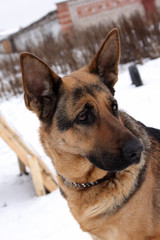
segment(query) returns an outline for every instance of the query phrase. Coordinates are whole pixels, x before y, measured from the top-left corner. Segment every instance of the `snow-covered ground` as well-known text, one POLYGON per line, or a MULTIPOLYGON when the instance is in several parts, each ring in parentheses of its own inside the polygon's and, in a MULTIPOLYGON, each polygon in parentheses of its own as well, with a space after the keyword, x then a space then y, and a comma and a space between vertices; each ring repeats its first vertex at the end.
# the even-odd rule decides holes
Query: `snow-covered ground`
MULTIPOLYGON (((3 141, 4 140, 0 139, 0 239, 5 240, 29 240, 61 240, 66 239, 75 240, 89 240, 90 238, 88 234, 81 231, 77 223, 70 214, 66 201, 61 196, 58 190, 42 197, 37 198, 35 195, 34 188, 32 183, 31 176, 20 176, 16 156, 3 141)), ((119 81, 116 86, 116 97, 119 103, 119 107, 126 111, 138 120, 149 126, 160 128, 160 112, 159 108, 160 98, 160 59, 149 61, 142 66, 138 66, 138 67, 144 86, 137 88, 132 85, 129 75, 127 66, 120 67, 119 81)), ((27 110, 24 105, 23 96, 17 98, 13 98, 8 101, 1 102, 0 107, 0 111, 6 119, 16 130, 22 137, 25 141, 33 147, 53 172, 54 170, 50 160, 45 155, 38 139, 38 129, 39 123, 35 115, 27 110)))

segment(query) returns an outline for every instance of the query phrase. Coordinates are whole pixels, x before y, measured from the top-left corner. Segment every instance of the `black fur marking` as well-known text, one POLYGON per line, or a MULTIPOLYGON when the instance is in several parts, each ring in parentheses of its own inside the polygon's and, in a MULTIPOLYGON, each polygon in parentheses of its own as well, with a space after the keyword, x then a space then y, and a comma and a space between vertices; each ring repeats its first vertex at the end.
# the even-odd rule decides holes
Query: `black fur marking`
POLYGON ((87 94, 91 95, 91 96, 95 97, 94 93, 94 89, 91 88, 93 87, 86 85, 85 85, 81 87, 77 87, 73 92, 72 97, 73 101, 73 105, 74 105, 83 97, 87 94))
POLYGON ((86 93, 82 87, 78 87, 80 88, 76 88, 73 92, 72 97, 73 101, 73 105, 75 105, 81 98, 85 96, 86 93))
POLYGON ((73 92, 72 97, 73 101, 73 105, 75 105, 79 100, 85 96, 87 95, 85 94, 89 94, 95 98, 95 96, 94 92, 96 91, 101 92, 99 91, 104 91, 104 90, 100 85, 96 84, 91 84, 89 85, 83 85, 85 86, 75 88, 75 90, 73 92))
POLYGON ((66 131, 72 127, 74 123, 74 121, 70 120, 65 109, 65 107, 60 109, 59 109, 56 115, 57 124, 59 131, 64 132, 62 131, 66 131))
POLYGON ((138 124, 143 127, 146 131, 148 135, 154 138, 159 142, 160 142, 160 130, 155 128, 145 126, 144 124, 138 121, 138 124))
POLYGON ((144 166, 140 171, 137 177, 137 182, 135 184, 134 188, 132 188, 129 195, 127 196, 129 197, 124 198, 124 201, 122 205, 118 206, 118 210, 120 209, 128 203, 129 201, 140 188, 142 185, 144 181, 146 176, 147 166, 147 161, 144 166))
MULTIPOLYGON (((139 173, 137 177, 137 181, 136 181, 134 186, 130 191, 129 195, 126 197, 123 195, 124 198, 120 205, 118 205, 113 209, 115 210, 108 210, 99 216, 100 217, 105 217, 107 214, 107 216, 109 215, 113 215, 116 211, 116 213, 126 205, 132 198, 141 187, 143 183, 145 180, 147 169, 147 162, 146 162, 142 169, 139 172, 139 173)), ((133 174, 128 170, 127 169, 123 171, 128 172, 128 174, 133 174)))
POLYGON ((91 95, 91 96, 95 97, 94 90, 92 87, 92 85, 86 85, 85 88, 86 93, 91 95))
POLYGON ((66 199, 66 195, 60 186, 59 189, 62 196, 66 199))
POLYGON ((68 93, 64 93, 60 95, 62 96, 61 97, 60 100, 57 105, 57 108, 55 113, 55 117, 58 129, 61 132, 66 131, 72 127, 74 123, 74 120, 71 120, 68 115, 67 110, 67 100, 69 97, 68 93))
POLYGON ((96 84, 92 84, 90 85, 91 87, 92 88, 97 91, 99 92, 102 91, 104 92, 105 91, 100 85, 96 84))
POLYGON ((160 143, 160 130, 155 128, 147 127, 146 126, 146 130, 149 135, 153 137, 160 143))

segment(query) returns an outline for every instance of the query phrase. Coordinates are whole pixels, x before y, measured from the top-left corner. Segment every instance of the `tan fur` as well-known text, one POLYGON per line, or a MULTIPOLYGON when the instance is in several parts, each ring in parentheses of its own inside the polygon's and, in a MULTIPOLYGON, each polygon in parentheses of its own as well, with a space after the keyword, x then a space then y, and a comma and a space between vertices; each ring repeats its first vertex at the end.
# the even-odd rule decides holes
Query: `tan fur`
POLYGON ((92 62, 87 66, 61 79, 45 64, 39 59, 27 53, 21 54, 21 64, 24 83, 25 97, 26 106, 37 114, 41 121, 40 134, 40 138, 46 154, 50 157, 58 173, 57 177, 59 186, 66 198, 72 214, 79 223, 83 231, 89 232, 94 240, 156 240, 160 239, 160 178, 159 170, 160 166, 160 144, 154 136, 148 134, 148 129, 120 110, 118 116, 113 116, 112 104, 115 100, 113 96, 114 89, 113 88, 117 80, 118 64, 120 52, 118 31, 115 28, 106 38, 92 62), (106 148, 114 155, 118 155, 126 142, 137 141, 138 138, 145 148, 141 154, 141 158, 139 164, 132 164, 121 171, 117 171, 113 176, 99 184, 86 188, 78 188, 64 181, 64 178, 73 183, 82 183, 93 182, 104 177, 108 172, 104 167, 100 168, 93 164, 88 158, 88 153, 95 153, 99 156, 106 148), (96 120, 87 127, 83 124, 76 123, 77 117, 83 120, 84 114, 85 103, 91 103, 93 115, 96 116, 96 120), (53 90, 55 85, 57 90, 53 90), (77 90, 75 95, 72 94, 77 90), (87 88, 91 85, 91 89, 87 88))

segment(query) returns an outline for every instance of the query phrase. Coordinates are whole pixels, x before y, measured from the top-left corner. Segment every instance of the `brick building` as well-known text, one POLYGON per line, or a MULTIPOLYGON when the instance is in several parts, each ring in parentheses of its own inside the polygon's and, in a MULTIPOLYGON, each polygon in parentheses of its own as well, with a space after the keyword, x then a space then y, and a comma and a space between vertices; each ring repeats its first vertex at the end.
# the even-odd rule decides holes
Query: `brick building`
POLYGON ((61 26, 62 32, 66 32, 73 27, 76 28, 85 28, 91 25, 102 23, 106 24, 112 20, 116 22, 122 15, 126 17, 131 16, 135 11, 147 16, 151 13, 155 13, 157 8, 160 4, 160 0, 105 0, 72 0, 58 3, 57 4, 57 9, 59 22, 61 26))

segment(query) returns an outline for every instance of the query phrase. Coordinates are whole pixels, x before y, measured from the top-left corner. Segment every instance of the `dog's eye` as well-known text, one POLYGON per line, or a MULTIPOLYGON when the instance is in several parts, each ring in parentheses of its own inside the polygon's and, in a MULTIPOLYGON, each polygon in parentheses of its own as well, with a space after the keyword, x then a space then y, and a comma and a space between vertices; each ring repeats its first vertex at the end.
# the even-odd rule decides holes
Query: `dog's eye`
POLYGON ((83 113, 85 114, 81 114, 76 118, 76 122, 80 124, 86 123, 88 118, 88 117, 87 113, 83 113))
POLYGON ((78 124, 90 125, 91 124, 95 121, 95 116, 93 112, 89 110, 86 111, 81 113, 76 117, 75 122, 78 124))
POLYGON ((115 100, 112 104, 112 109, 114 116, 118 117, 118 105, 116 101, 115 100))

